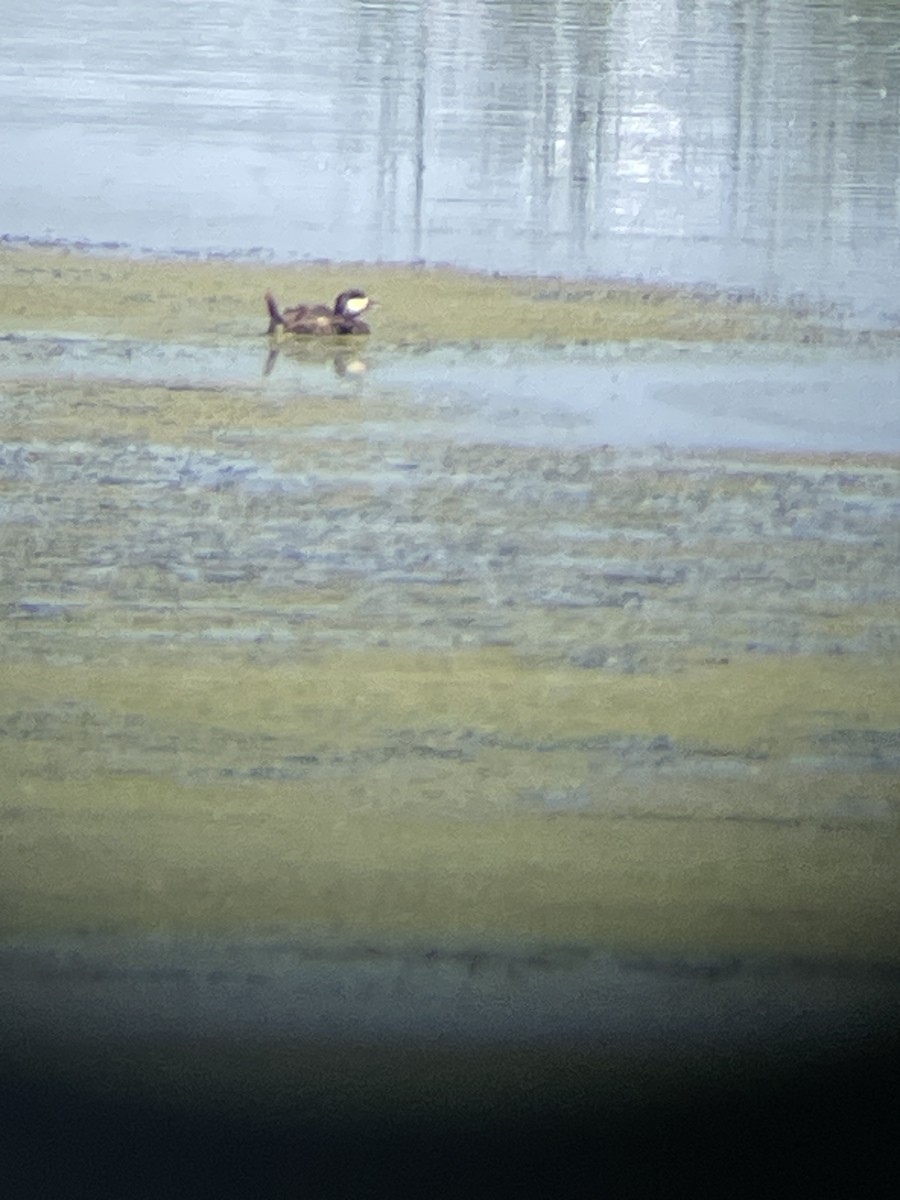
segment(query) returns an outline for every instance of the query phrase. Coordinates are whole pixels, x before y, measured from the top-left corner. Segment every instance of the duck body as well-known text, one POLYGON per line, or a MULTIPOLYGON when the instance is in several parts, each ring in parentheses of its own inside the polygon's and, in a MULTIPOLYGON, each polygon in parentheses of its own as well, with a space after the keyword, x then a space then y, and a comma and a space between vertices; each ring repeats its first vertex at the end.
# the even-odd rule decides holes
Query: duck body
POLYGON ((270 318, 269 335, 280 331, 299 335, 338 336, 370 333, 370 327, 359 318, 371 302, 364 292, 355 289, 343 292, 336 298, 333 308, 323 305, 299 305, 280 311, 272 293, 267 291, 265 297, 270 318))

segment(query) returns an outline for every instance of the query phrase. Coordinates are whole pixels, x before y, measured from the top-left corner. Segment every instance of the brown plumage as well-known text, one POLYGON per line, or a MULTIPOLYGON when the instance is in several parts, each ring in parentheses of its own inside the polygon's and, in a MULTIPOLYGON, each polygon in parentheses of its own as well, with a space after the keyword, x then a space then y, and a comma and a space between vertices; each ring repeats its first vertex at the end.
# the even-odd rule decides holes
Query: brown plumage
POLYGON ((336 298, 333 309, 323 305, 299 305, 280 311, 272 293, 267 291, 265 297, 270 317, 269 334, 275 333, 279 328, 288 333, 304 335, 337 335, 370 334, 369 326, 359 318, 371 302, 364 292, 357 290, 347 290, 336 298))

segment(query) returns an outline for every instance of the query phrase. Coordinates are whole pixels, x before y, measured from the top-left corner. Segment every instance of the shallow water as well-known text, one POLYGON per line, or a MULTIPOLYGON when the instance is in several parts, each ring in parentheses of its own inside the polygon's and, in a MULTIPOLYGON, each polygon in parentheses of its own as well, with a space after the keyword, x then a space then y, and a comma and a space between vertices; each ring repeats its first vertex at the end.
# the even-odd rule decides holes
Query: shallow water
POLYGON ((786 0, 778 5, 748 6, 740 0, 623 0, 615 4, 401 0, 335 0, 326 7, 269 0, 226 0, 213 6, 181 0, 125 0, 117 4, 63 0, 48 10, 14 0, 4 5, 4 41, 0 66, 0 137, 5 145, 0 230, 15 235, 123 241, 134 247, 272 251, 279 257, 449 261, 482 269, 675 279, 758 289, 785 299, 795 293, 848 307, 867 323, 898 321, 894 284, 900 263, 896 229, 900 8, 887 2, 855 8, 844 0, 786 0))
POLYGON ((0 1049, 33 1078, 59 1071, 70 1096, 95 1088, 179 1112, 332 1113, 388 1111, 491 1113, 498 1103, 569 1112, 580 1079, 617 1101, 644 1087, 696 1080, 698 1055, 717 1079, 744 1080, 743 1058, 844 1046, 849 1030, 884 1029, 897 1000, 900 474, 892 456, 681 451, 729 404, 729 435, 817 449, 828 443, 815 402, 825 394, 835 445, 876 445, 891 359, 877 348, 781 347, 775 376, 768 347, 610 346, 523 350, 505 345, 413 351, 373 344, 342 366, 321 346, 282 352, 267 376, 263 338, 208 345, 34 335, 0 342, 4 361, 0 756, 3 920, 0 1049), (776 380, 790 381, 794 406, 782 408, 776 380), (571 1044, 581 1047, 583 1074, 572 1079, 571 1044), (841 390, 842 371, 869 388, 841 390), (630 398, 596 397, 598 382, 630 398))
MULTIPOLYGON (((272 350, 260 338, 222 347, 154 341, 77 339, 47 335, 15 338, 0 343, 0 380, 100 381, 172 389, 242 389, 256 396, 260 404, 303 404, 306 395, 357 396, 364 405, 351 435, 377 441, 430 434, 462 443, 478 442, 572 448, 611 445, 621 448, 746 448, 798 452, 895 452, 900 450, 900 414, 896 401, 900 359, 894 351, 861 348, 776 347, 715 343, 683 345, 658 342, 547 347, 501 343, 431 349, 367 346, 352 351, 302 343, 272 350), (379 424, 377 400, 393 396, 419 410, 413 425, 379 424), (365 400, 373 402, 374 415, 366 420, 365 400)), ((341 438, 341 431, 325 423, 318 436, 341 438)))

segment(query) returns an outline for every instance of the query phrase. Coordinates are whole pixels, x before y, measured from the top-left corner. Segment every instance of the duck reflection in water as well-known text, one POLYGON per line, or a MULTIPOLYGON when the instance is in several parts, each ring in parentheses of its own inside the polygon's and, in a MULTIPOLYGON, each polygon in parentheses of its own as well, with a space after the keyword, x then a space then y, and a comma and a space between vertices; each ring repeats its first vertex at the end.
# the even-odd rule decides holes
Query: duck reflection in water
MULTIPOLYGON (((293 350, 303 346, 305 359, 313 357, 319 362, 334 352, 330 349, 324 354, 309 354, 313 344, 305 342, 305 338, 324 338, 370 334, 370 328, 360 317, 373 303, 362 290, 352 289, 339 293, 331 309, 326 305, 297 305, 281 311, 272 293, 267 290, 265 297, 270 319, 268 334, 276 339, 270 348, 264 369, 264 376, 270 375, 281 350, 290 344, 293 350), (284 334, 298 335, 301 341, 284 342, 284 334)), ((365 372, 367 364, 356 355, 345 351, 334 353, 334 370, 338 376, 358 375, 365 372)), ((325 349, 320 341, 319 348, 325 349)))
POLYGON ((330 361, 337 376, 344 378, 360 377, 365 374, 368 368, 367 361, 357 354, 349 350, 337 349, 327 341, 318 340, 313 342, 273 342, 269 347, 263 369, 263 376, 267 378, 272 372, 283 351, 286 358, 295 363, 321 367, 330 361))

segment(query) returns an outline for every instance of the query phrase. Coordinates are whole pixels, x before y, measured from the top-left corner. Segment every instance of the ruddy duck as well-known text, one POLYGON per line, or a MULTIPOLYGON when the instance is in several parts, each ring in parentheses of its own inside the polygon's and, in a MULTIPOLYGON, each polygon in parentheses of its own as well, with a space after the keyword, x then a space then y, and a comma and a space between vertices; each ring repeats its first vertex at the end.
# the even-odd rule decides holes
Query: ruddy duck
POLYGON ((275 299, 271 292, 266 292, 265 297, 270 317, 269 335, 280 329, 287 333, 305 335, 337 335, 370 334, 369 326, 359 318, 372 302, 361 290, 348 290, 337 296, 332 310, 325 305, 300 305, 285 309, 283 313, 279 310, 275 299))

